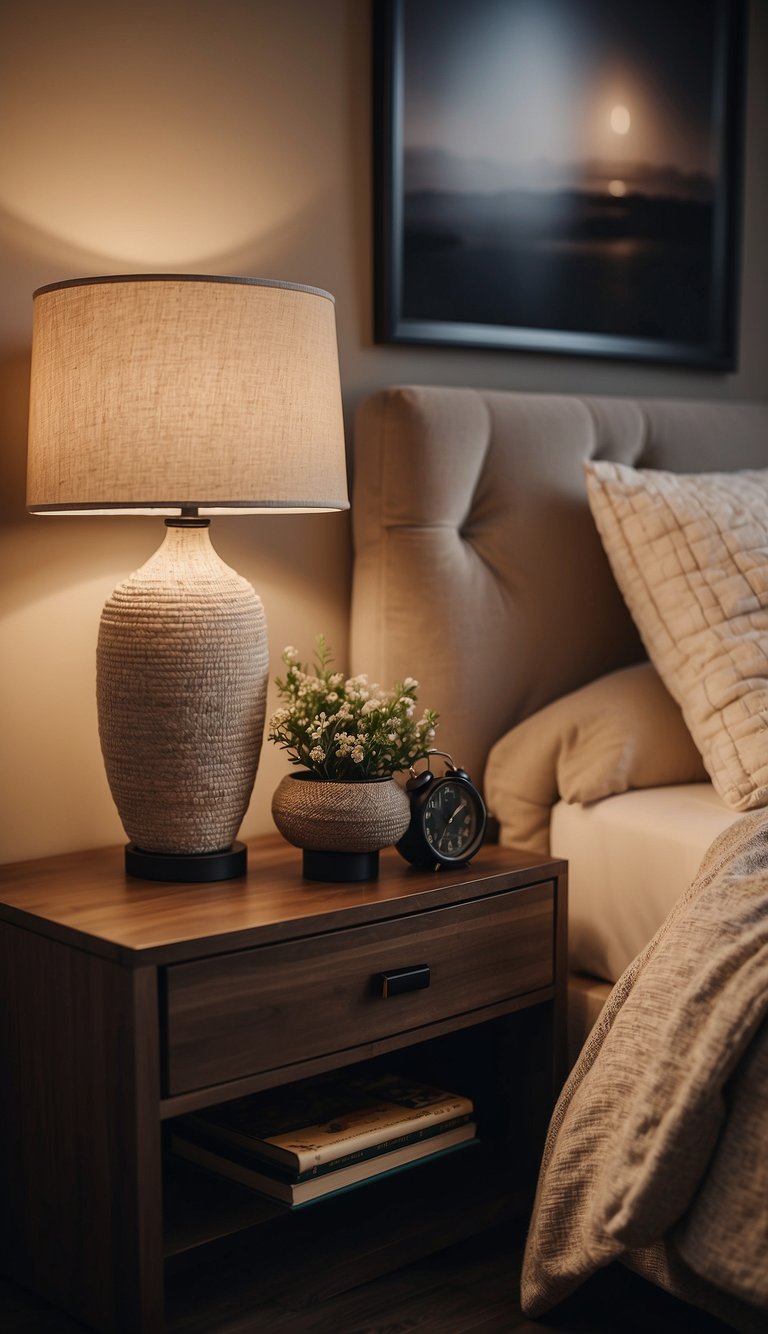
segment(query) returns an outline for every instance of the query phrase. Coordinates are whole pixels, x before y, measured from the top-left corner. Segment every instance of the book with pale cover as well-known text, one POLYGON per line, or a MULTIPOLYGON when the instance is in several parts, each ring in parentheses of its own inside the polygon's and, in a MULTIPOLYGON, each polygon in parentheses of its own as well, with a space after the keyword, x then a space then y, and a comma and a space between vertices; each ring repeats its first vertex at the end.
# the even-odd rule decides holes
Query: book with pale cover
POLYGON ((212 1148, 218 1143, 225 1152, 228 1146, 240 1148, 295 1175, 318 1171, 329 1164, 339 1167, 369 1156, 376 1147, 399 1148, 429 1138, 432 1134, 468 1123, 474 1110, 471 1098, 395 1075, 342 1077, 338 1075, 303 1081, 266 1094, 241 1099, 179 1118, 176 1130, 188 1140, 197 1140, 212 1148))
POLYGON ((310 1171, 298 1177, 270 1164, 254 1159, 253 1155, 233 1147, 230 1156, 222 1147, 218 1150, 201 1142, 188 1140, 178 1133, 171 1135, 171 1146, 174 1153, 210 1171, 224 1176, 288 1206, 297 1206, 346 1190, 420 1162, 426 1162, 459 1148, 477 1143, 474 1122, 468 1122, 449 1129, 436 1125, 436 1134, 415 1142, 383 1152, 371 1149, 357 1161, 317 1173, 310 1171))

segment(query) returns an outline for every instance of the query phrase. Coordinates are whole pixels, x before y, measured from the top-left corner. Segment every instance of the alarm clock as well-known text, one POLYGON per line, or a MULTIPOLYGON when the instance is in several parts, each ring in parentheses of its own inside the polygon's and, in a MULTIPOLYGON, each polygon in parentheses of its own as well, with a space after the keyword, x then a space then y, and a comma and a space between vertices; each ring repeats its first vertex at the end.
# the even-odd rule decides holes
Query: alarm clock
POLYGON ((428 769, 418 773, 411 767, 406 789, 410 799, 411 817, 409 827, 396 846, 403 858, 415 866, 425 868, 465 865, 476 853, 483 843, 487 821, 487 813, 482 797, 464 769, 456 765, 446 752, 430 750, 425 757, 440 756, 447 761, 444 774, 438 778, 428 769))

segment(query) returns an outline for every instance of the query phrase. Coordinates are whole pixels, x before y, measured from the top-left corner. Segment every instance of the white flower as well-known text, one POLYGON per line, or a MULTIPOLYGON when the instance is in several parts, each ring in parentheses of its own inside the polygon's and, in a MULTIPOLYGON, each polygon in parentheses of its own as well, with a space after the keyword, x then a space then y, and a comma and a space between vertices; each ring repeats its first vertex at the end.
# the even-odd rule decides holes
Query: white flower
POLYGON ((437 716, 427 709, 416 722, 414 698, 417 682, 410 676, 388 691, 361 673, 348 677, 330 670, 332 655, 322 635, 316 641, 315 664, 312 669, 301 663, 293 645, 284 649, 285 675, 279 683, 281 706, 270 718, 270 739, 287 751, 292 763, 301 764, 333 777, 381 776, 407 768, 411 759, 423 754, 427 743, 433 739, 437 716))

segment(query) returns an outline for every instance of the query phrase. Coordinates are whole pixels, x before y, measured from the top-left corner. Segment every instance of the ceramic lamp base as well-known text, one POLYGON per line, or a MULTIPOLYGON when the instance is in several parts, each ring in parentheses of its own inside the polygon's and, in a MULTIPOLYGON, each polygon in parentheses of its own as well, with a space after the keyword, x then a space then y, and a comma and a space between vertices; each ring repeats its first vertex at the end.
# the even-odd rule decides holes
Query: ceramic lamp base
POLYGON ((244 843, 234 842, 230 848, 212 853, 194 854, 164 854, 144 851, 132 843, 127 845, 125 851, 125 872, 135 878, 172 883, 209 883, 237 878, 247 873, 247 849, 244 843))
MULTIPOLYGON (((242 873, 241 869, 214 875, 192 872, 207 857, 220 858, 222 849, 231 849, 246 811, 255 778, 264 721, 268 672, 266 621, 261 603, 251 586, 224 563, 211 546, 206 520, 168 520, 165 540, 153 557, 113 592, 102 613, 97 653, 97 694, 100 740, 110 788, 128 839, 143 854, 154 854, 159 869, 185 862, 185 871, 157 879, 219 879, 242 873)), ((153 879, 146 856, 132 873, 153 879)))

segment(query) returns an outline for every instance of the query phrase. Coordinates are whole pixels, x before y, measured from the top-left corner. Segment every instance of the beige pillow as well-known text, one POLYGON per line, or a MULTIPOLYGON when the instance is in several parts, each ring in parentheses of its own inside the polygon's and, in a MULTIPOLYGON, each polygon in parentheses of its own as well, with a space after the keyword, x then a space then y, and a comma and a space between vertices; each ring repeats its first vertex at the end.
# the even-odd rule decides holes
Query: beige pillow
POLYGON ((636 469, 616 463, 597 462, 586 465, 589 502, 611 566, 652 662, 680 707, 718 793, 733 809, 746 810, 768 803, 768 471, 690 475, 636 469))
POLYGON ((706 772, 680 712, 650 663, 643 663, 603 677, 545 707, 511 730, 491 749, 485 775, 485 791, 490 810, 500 822, 502 843, 538 852, 548 852, 550 811, 558 796, 570 803, 588 803, 635 788, 706 780, 706 772))

